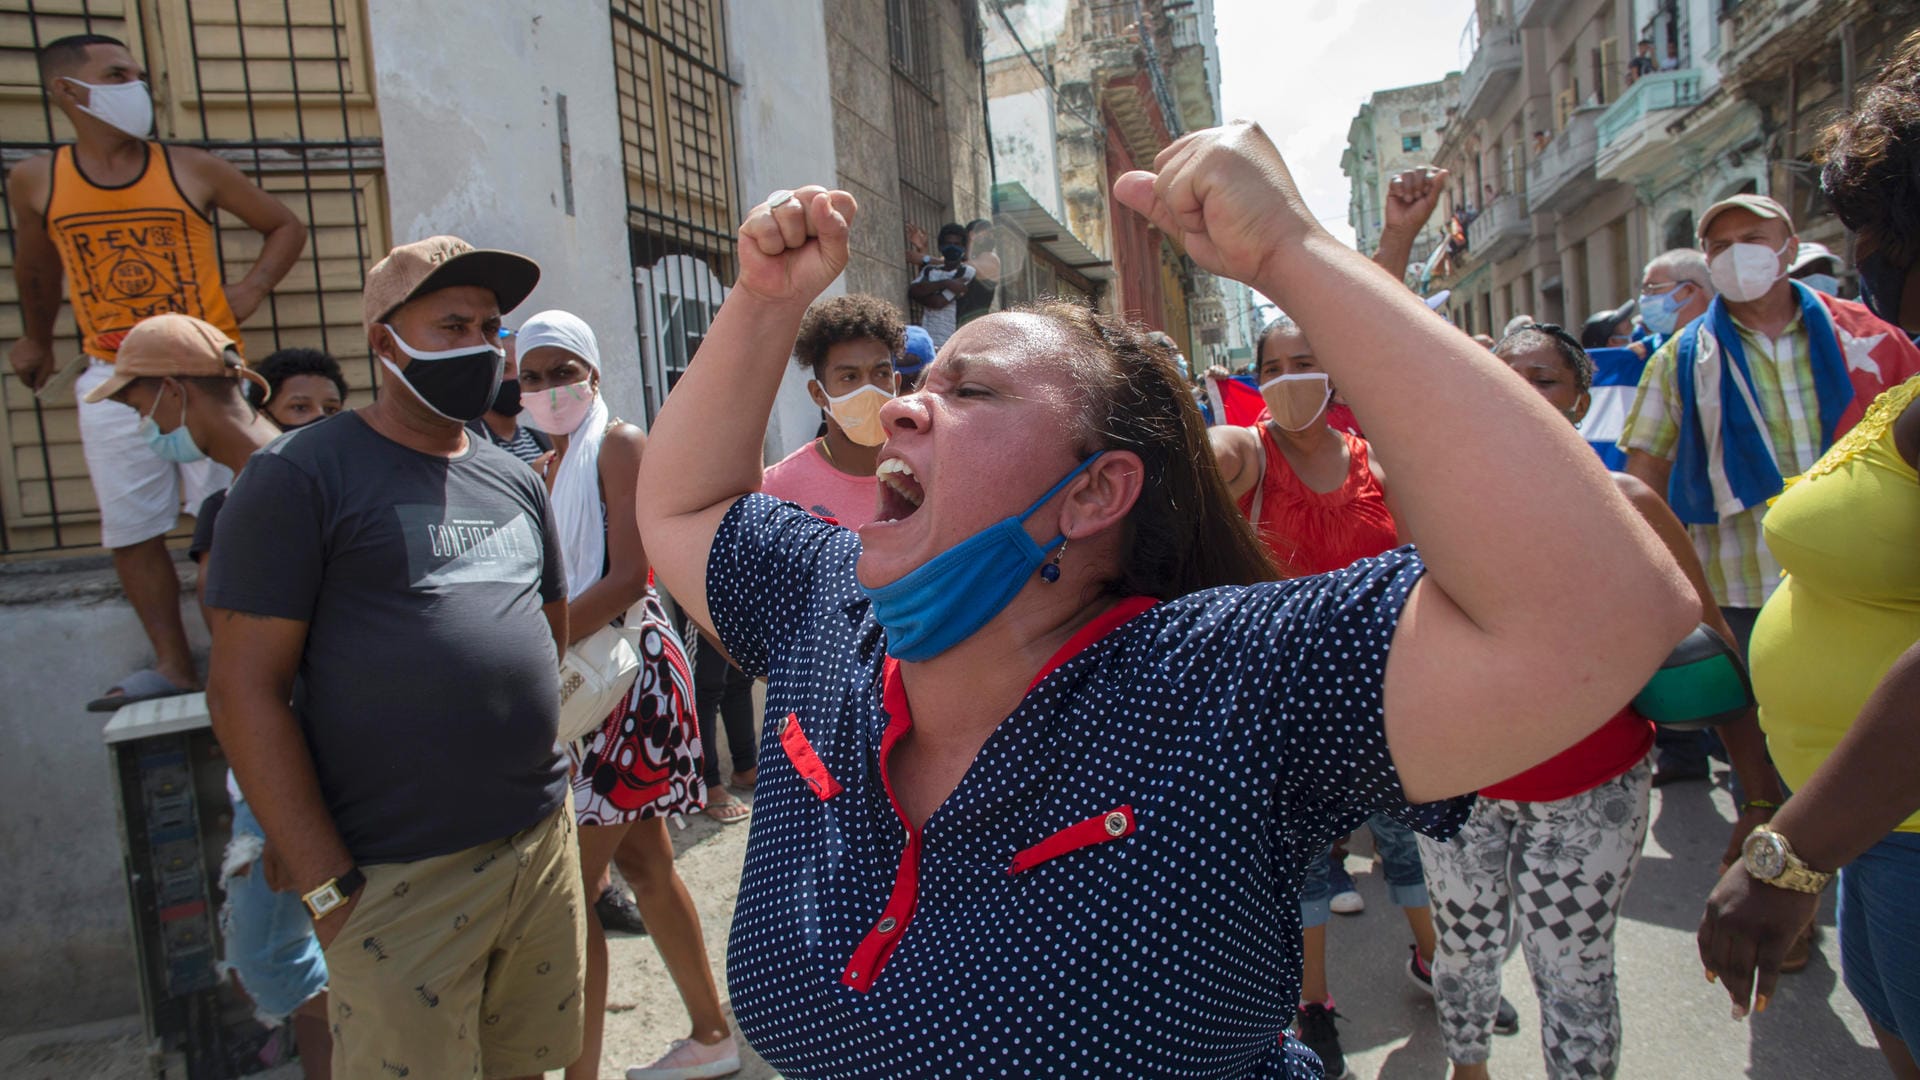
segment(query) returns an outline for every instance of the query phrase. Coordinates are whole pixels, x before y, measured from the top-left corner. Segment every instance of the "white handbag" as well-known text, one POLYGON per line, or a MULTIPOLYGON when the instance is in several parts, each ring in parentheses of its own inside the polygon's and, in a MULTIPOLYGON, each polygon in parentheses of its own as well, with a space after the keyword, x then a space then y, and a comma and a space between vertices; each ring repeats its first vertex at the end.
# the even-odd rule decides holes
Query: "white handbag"
POLYGON ((567 649, 560 662, 559 679, 560 710, 558 736, 562 744, 572 743, 598 729, 618 703, 625 698, 638 678, 641 662, 638 647, 645 601, 630 608, 620 626, 606 626, 567 649))

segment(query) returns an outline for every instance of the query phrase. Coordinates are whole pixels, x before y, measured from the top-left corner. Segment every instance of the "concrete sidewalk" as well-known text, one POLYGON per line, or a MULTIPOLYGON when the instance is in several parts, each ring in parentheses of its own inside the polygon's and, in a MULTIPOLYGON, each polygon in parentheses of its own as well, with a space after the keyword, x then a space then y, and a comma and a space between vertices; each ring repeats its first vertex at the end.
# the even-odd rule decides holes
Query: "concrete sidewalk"
MULTIPOLYGON (((1840 982, 1829 893, 1816 957, 1806 972, 1784 978, 1769 1012, 1746 1023, 1732 1021, 1726 994, 1703 978, 1692 938, 1734 815, 1725 790, 1694 782, 1655 792, 1653 825, 1618 938, 1626 1046, 1620 1077, 1747 1077, 1756 1080, 1886 1076, 1863 1015, 1840 982)), ((1399 913, 1389 906, 1377 866, 1355 875, 1369 908, 1362 916, 1337 917, 1329 938, 1333 989, 1346 1021, 1340 1026, 1350 1066, 1359 1078, 1442 1080, 1448 1073, 1430 999, 1405 978, 1408 933, 1399 913)), ((650 938, 614 936, 603 1077, 621 1078, 626 1066, 649 1061, 688 1029, 686 1015, 650 938)), ((136 1021, 10 1039, 0 1043, 0 1076, 15 1080, 79 1077, 132 1080, 143 1075, 136 1021)), ((747 837, 747 825, 724 827, 697 815, 674 834, 681 873, 701 912, 708 954, 724 989, 726 939, 747 837)), ((1516 955, 1506 967, 1506 991, 1523 1018, 1519 1035, 1496 1039, 1491 1066, 1501 1080, 1542 1078, 1538 1010, 1523 959, 1516 955)), ((742 1080, 763 1080, 778 1074, 749 1052, 742 1080)))

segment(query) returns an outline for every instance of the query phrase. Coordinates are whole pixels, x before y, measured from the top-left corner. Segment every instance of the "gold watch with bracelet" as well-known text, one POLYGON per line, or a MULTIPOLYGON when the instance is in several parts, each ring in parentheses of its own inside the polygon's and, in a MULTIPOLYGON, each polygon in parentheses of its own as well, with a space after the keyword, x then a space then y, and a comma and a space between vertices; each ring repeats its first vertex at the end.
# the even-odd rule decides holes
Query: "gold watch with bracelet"
POLYGON ((1820 893, 1833 878, 1834 874, 1811 869, 1796 855, 1787 839, 1768 825, 1759 825, 1749 834, 1742 847, 1742 861, 1749 875, 1759 881, 1776 887, 1812 894, 1820 893))

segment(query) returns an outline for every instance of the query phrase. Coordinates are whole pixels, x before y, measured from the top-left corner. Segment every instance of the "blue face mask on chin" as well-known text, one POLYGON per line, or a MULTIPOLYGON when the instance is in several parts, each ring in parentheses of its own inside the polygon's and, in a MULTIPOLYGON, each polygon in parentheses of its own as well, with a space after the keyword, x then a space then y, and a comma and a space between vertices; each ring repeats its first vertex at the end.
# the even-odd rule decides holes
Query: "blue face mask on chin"
MULTIPOLYGON (((181 406, 181 419, 179 425, 170 432, 161 432, 152 412, 141 418, 138 430, 153 452, 163 460, 177 464, 186 464, 204 459, 205 455, 194 442, 185 421, 186 406, 183 394, 181 406)), ((154 412, 158 410, 163 393, 156 396, 154 412)))
POLYGON ((862 588, 873 604, 875 616, 887 634, 887 653, 896 659, 911 662, 930 660, 973 634, 1006 607, 1055 548, 1066 539, 1057 535, 1043 549, 1026 533, 1023 523, 1103 455, 1103 451, 1091 455, 1022 513, 1002 520, 963 540, 897 580, 879 588, 862 588))

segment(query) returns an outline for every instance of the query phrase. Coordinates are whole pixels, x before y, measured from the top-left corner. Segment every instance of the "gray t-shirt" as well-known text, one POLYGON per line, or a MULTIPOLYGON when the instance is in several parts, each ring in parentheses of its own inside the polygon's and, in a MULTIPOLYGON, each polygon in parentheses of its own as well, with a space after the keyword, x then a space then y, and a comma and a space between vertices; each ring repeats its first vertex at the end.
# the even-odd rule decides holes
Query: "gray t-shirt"
POLYGON ((567 765, 556 747, 558 692, 555 644, 541 605, 565 598, 565 580, 544 486, 522 462, 485 440, 469 437, 469 451, 454 460, 416 452, 377 434, 355 413, 284 436, 251 458, 219 515, 205 601, 210 607, 308 622, 295 705, 332 818, 357 863, 399 863, 462 850, 531 827, 560 807, 567 788, 567 765))

